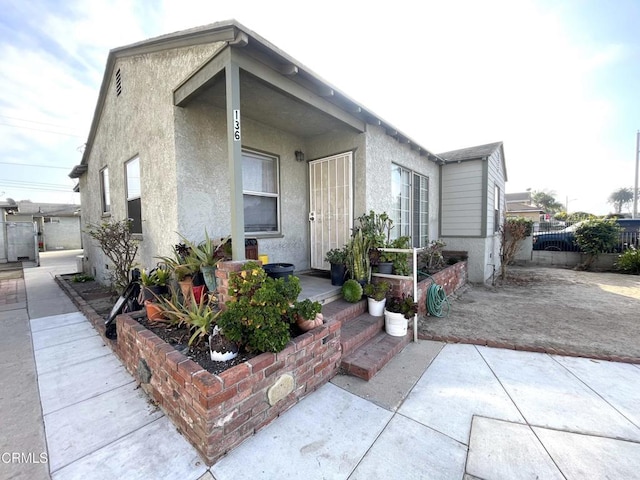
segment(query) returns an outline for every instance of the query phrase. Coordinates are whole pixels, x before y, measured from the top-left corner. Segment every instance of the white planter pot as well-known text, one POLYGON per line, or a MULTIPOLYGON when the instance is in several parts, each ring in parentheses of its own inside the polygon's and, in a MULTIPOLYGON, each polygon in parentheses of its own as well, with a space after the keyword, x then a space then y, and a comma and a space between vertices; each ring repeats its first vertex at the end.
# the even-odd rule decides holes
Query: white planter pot
POLYGON ((372 298, 368 297, 367 299, 368 303, 368 311, 370 315, 375 317, 379 317, 383 316, 384 312, 384 308, 386 303, 386 298, 380 301, 377 301, 372 298))
POLYGON ((400 313, 390 312, 385 309, 384 311, 385 321, 385 329, 386 333, 392 336, 404 336, 407 334, 408 324, 408 320, 400 313))

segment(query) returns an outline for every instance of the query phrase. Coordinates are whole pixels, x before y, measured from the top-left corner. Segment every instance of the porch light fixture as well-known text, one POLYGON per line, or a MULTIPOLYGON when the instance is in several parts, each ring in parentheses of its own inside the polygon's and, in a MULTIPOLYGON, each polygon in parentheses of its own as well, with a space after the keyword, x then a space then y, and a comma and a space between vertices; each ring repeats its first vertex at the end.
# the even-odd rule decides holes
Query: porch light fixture
POLYGON ((297 150, 296 152, 295 150, 295 155, 296 161, 300 162, 304 162, 305 161, 305 157, 303 152, 301 150, 297 150))

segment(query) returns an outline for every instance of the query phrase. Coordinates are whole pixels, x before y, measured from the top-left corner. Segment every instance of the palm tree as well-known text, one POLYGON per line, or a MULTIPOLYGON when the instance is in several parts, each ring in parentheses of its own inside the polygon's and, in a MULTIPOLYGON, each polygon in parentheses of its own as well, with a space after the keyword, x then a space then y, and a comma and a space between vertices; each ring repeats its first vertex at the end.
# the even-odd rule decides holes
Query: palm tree
POLYGON ((620 215, 624 206, 629 204, 633 201, 634 197, 633 189, 629 188, 620 188, 612 193, 608 198, 608 203, 614 204, 613 205, 616 213, 620 215))
POLYGON ((531 197, 531 200, 534 205, 543 210, 547 213, 552 214, 562 210, 564 206, 554 198, 554 192, 538 191, 534 191, 531 197))

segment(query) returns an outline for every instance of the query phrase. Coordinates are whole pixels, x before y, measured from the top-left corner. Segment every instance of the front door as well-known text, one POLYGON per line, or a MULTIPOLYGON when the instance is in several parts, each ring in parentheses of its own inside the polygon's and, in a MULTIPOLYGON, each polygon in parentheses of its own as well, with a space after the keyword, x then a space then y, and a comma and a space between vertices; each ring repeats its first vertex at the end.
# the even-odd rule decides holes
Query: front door
POLYGON ((326 252, 334 248, 342 248, 350 238, 352 222, 352 151, 313 161, 309 163, 310 184, 310 210, 309 214, 311 249, 311 268, 327 270, 331 267, 324 260, 326 252))

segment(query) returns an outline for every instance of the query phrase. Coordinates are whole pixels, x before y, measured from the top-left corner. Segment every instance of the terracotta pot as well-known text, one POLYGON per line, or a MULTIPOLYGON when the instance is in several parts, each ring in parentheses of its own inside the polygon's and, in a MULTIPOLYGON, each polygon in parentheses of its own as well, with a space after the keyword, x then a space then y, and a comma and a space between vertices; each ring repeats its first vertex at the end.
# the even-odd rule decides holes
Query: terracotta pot
POLYGON ((181 292, 186 305, 190 300, 192 295, 193 289, 192 277, 188 277, 178 282, 180 287, 181 292))
POLYGON ((300 318, 297 319, 296 323, 299 328, 304 331, 309 331, 323 324, 323 313, 318 313, 314 319, 308 320, 300 318))
POLYGON ((149 300, 145 300, 144 304, 148 320, 151 321, 156 321, 163 320, 164 316, 162 310, 158 304, 149 300))

